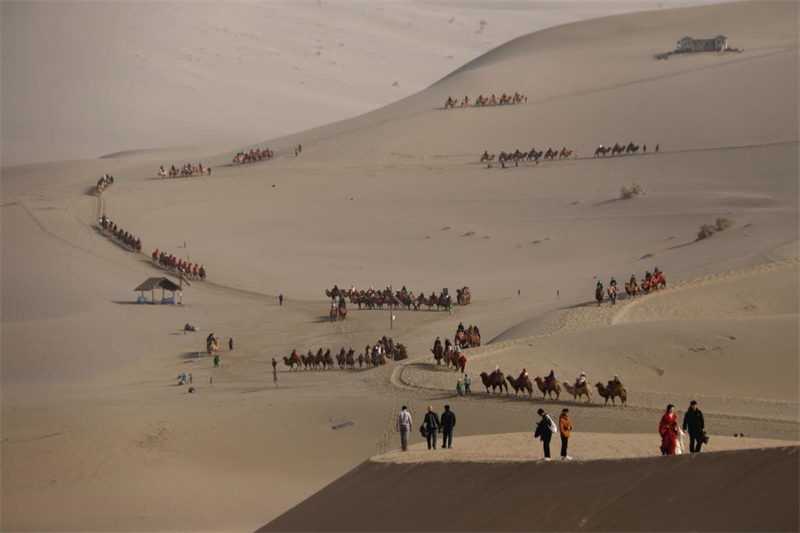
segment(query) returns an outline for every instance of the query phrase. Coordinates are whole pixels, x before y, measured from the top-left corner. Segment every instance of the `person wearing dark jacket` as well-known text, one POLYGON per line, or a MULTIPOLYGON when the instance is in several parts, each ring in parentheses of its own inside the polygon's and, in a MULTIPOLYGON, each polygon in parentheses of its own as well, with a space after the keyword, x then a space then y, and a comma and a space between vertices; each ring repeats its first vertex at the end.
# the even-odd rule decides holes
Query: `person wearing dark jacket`
POLYGON ((442 445, 442 449, 447 448, 452 448, 453 430, 456 424, 456 416, 450 409, 449 405, 444 405, 444 411, 441 417, 441 429, 443 433, 442 445))
POLYGON ((426 428, 428 448, 430 451, 431 447, 436 450, 436 435, 441 425, 438 415, 433 411, 433 407, 429 406, 426 414, 424 418, 423 424, 426 428))
POLYGON ((690 439, 690 453, 699 453, 705 438, 704 421, 702 412, 698 409, 698 405, 696 401, 692 400, 688 410, 685 414, 682 427, 684 431, 688 431, 690 439))
POLYGON ((544 458, 545 461, 550 461, 550 444, 553 434, 557 432, 558 430, 552 418, 542 409, 538 409, 537 413, 541 416, 541 419, 537 425, 534 436, 536 438, 540 438, 543 444, 544 458))

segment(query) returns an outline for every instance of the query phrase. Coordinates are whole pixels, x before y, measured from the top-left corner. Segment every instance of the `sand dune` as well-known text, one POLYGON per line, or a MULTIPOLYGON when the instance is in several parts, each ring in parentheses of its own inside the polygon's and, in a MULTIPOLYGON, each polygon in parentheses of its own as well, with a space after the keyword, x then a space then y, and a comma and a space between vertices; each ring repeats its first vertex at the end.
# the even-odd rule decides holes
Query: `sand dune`
POLYGON ((798 447, 737 451, 697 456, 580 463, 494 463, 446 462, 433 465, 397 465, 367 462, 261 529, 263 531, 651 531, 697 529, 715 531, 791 531, 797 528, 797 482, 792 472, 797 470, 798 447), (454 492, 453 501, 442 502, 442 493, 454 492), (703 513, 685 513, 685 509, 702 507, 703 513), (387 498, 364 498, 381 493, 387 498), (729 490, 716 490, 722 484, 729 490), (734 461, 738 468, 729 468, 734 461))
MULTIPOLYGON (((333 18, 363 44, 414 18, 420 39, 364 48, 365 67, 346 67, 338 78, 325 69, 308 96, 293 89, 303 73, 273 82, 308 103, 300 113, 277 97, 260 114, 249 111, 264 98, 264 72, 308 55, 304 69, 331 52, 276 30, 276 41, 294 50, 288 60, 265 55, 254 25, 284 4, 226 10, 215 4, 200 4, 173 35, 168 30, 189 4, 149 8, 124 4, 97 8, 113 20, 130 15, 132 26, 108 23, 99 35, 115 44, 91 49, 80 65, 51 66, 59 54, 42 58, 43 71, 75 73, 76 90, 95 80, 87 70, 116 60, 115 46, 138 46, 129 33, 147 37, 143 76, 113 70, 94 86, 100 93, 83 138, 57 125, 78 122, 81 105, 52 116, 52 130, 71 156, 115 152, 102 158, 3 167, 1 190, 2 507, 3 530, 253 530, 272 520, 375 455, 398 448, 392 417, 405 403, 417 418, 430 405, 452 404, 459 416, 459 438, 530 432, 536 408, 569 406, 582 434, 632 435, 627 457, 653 438, 664 405, 699 401, 715 444, 740 431, 752 438, 798 442, 798 209, 797 4, 744 2, 589 20, 525 36, 493 50, 419 93, 411 93, 443 75, 427 63, 397 89, 380 76, 392 71, 394 54, 446 42, 465 43, 455 67, 494 44, 532 29, 522 13, 511 7, 490 41, 487 27, 473 49, 482 7, 344 4, 333 18), (563 395, 559 401, 487 395, 473 378, 473 396, 455 399, 456 374, 436 367, 429 352, 434 337, 451 338, 459 323, 479 325, 486 345, 468 352, 472 377, 499 364, 507 373, 556 371, 566 381, 585 370, 593 382, 619 375, 629 390, 629 406, 576 405, 563 395), (333 286, 410 288, 416 293, 470 286, 474 303, 453 312, 395 311, 350 310, 347 321, 330 323, 324 290, 333 286), (385 334, 408 345, 410 361, 369 370, 289 371, 280 358, 293 350, 363 348, 385 334), (184 307, 134 305, 136 286, 150 276, 169 275, 149 261, 156 248, 205 265, 210 278, 183 290, 184 307), (657 265, 668 274, 668 290, 613 307, 592 304, 594 283, 639 275, 657 265), (578 158, 499 168, 477 163, 481 152, 532 148, 575 148, 578 158), (653 60, 683 36, 721 33, 744 52, 653 60), (446 97, 517 90, 527 94, 529 103, 501 108, 441 110, 446 97), (144 254, 133 254, 96 230, 103 213, 143 240, 144 254), (213 174, 185 179, 158 179, 156 168, 189 161, 211 164, 213 174), (632 141, 648 145, 648 155, 592 159, 596 145, 632 141), (274 160, 236 167, 229 165, 236 150, 267 144, 277 152, 274 160), (202 352, 210 332, 237 341, 217 369, 202 352), (201 33, 227 55, 211 60, 192 47, 194 30, 201 33), (97 135, 134 113, 147 125, 145 138, 135 129, 97 135), (730 228, 697 242, 697 228, 722 216, 734 222, 730 228), (446 21, 438 8, 471 14, 457 30, 435 33, 446 21), (279 138, 273 136, 340 118, 410 95, 364 115, 279 138), (218 103, 206 108, 196 82, 206 73, 218 103), (117 182, 99 198, 91 189, 102 173, 113 173, 117 182), (618 191, 636 181, 647 194, 623 202, 618 191), (140 115, 138 103, 163 92, 166 99, 140 115), (195 395, 175 383, 182 372, 192 373, 195 395), (345 79, 360 89, 340 92, 329 79, 345 79), (278 107, 293 127, 278 120, 264 122, 278 107), (235 84, 254 94, 232 100, 235 84), (276 389, 269 362, 279 361, 276 389), (184 333, 186 323, 200 326, 200 333, 184 333), (373 15, 385 22, 364 29, 373 15), (318 100, 323 82, 332 88, 318 100)), ((721 529, 796 529, 796 452, 769 450, 623 462, 617 479, 637 482, 636 492, 573 528, 637 530, 663 523, 657 503, 668 495, 697 497, 672 482, 653 487, 639 475, 713 480, 700 500, 721 529), (773 498, 758 524, 719 510, 738 507, 745 492, 716 490, 739 481, 732 464, 751 465, 742 476, 750 498, 773 498), (616 504, 643 508, 643 515, 627 515, 616 504), (754 470, 785 475, 775 484, 754 470)), ((66 8, 3 3, 3 74, 7 68, 8 11, 62 10, 58 35, 87 29, 88 20, 72 26, 66 8)), ((334 7, 303 4, 274 21, 278 29, 320 23, 334 7)), ((366 464, 369 484, 394 479, 370 476, 381 467, 416 487, 408 471, 437 480, 444 470, 366 464)), ((598 461, 564 466, 599 483, 617 467, 598 461)), ((537 475, 541 465, 490 466, 485 487, 513 470, 537 475)), ((49 90, 72 92, 55 83, 39 83, 29 96, 46 114, 49 90)), ((15 139, 28 150, 37 130, 22 128, 15 139)), ((471 514, 452 529, 489 528, 471 514)), ((618 498, 597 486, 579 497, 618 498)), ((341 522, 342 529, 377 528, 373 522, 341 522)), ((51 124, 22 106, 31 124, 51 124)), ((281 527, 316 527, 323 522, 290 522, 281 527)), ((586 457, 604 456, 586 442, 586 457)), ((495 527, 522 530, 527 521, 495 527)), ((3 147, 9 130, 4 104, 3 147)))

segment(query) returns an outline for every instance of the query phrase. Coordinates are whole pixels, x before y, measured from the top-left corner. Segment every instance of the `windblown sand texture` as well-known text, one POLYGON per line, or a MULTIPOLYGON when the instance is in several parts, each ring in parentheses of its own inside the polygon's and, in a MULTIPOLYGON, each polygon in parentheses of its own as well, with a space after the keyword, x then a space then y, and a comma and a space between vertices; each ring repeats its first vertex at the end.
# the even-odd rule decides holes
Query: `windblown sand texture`
MULTIPOLYGON (((185 109, 159 110, 165 124, 173 113, 217 117, 197 124, 229 140, 196 137, 185 143, 213 147, 168 148, 173 130, 153 124, 150 150, 118 152, 103 158, 3 166, 1 219, 2 478, 2 530, 246 531, 260 528, 356 467, 395 472, 447 472, 450 465, 388 464, 399 445, 393 415, 406 403, 418 424, 427 406, 451 405, 458 418, 455 441, 458 469, 500 481, 496 443, 518 438, 516 460, 538 457, 539 445, 530 438, 539 406, 555 414, 568 405, 575 427, 573 454, 582 460, 564 467, 593 476, 609 476, 608 459, 621 459, 620 475, 634 480, 642 468, 668 481, 670 494, 680 494, 687 482, 676 471, 703 464, 709 488, 743 501, 758 482, 777 503, 767 529, 797 529, 797 443, 800 438, 798 291, 798 3, 739 2, 598 18, 527 34, 478 57, 426 89, 361 116, 276 139, 273 134, 327 122, 395 99, 382 92, 374 101, 338 102, 324 121, 282 103, 284 125, 232 132, 253 101, 220 101, 205 111, 189 97, 185 109), (569 382, 584 370, 593 384, 619 374, 628 391, 628 406, 579 405, 562 393, 559 401, 486 394, 477 375, 498 365, 507 373, 556 374, 569 382), (391 331, 389 311, 349 310, 347 321, 330 323, 324 288, 406 286, 416 293, 470 286, 473 303, 454 312, 398 311, 391 331), (363 348, 385 334, 408 345, 410 360, 367 371, 289 371, 280 359, 293 350, 363 348), (148 277, 166 275, 148 256, 156 248, 205 265, 210 278, 185 289, 183 307, 135 305, 135 287, 148 277), (691 399, 699 401, 712 439, 702 458, 658 458, 657 423, 667 403, 675 403, 681 418, 691 399), (484 346, 467 352, 473 395, 455 398, 456 374, 435 365, 429 351, 435 337, 451 338, 459 323, 480 325, 484 346), (667 273, 667 290, 598 307, 593 299, 595 282, 641 276, 656 265, 667 273), (743 52, 654 59, 685 35, 712 36, 723 32, 743 52), (576 149, 578 158, 489 168, 477 161, 481 153, 532 149, 576 149), (528 103, 506 107, 441 109, 447 98, 516 91, 528 95, 528 103), (145 254, 133 254, 99 232, 95 222, 103 213, 142 239, 145 254), (212 165, 213 174, 185 179, 159 179, 157 168, 192 161, 212 165), (244 166, 229 165, 235 152, 257 146, 275 150, 275 159, 244 166), (592 158, 597 145, 647 144, 647 155, 592 158), (214 369, 203 340, 210 331, 222 337, 221 367, 214 369), (698 228, 720 217, 734 221, 731 228, 696 242, 698 228), (112 173, 117 182, 98 198, 92 187, 101 174, 112 173), (638 182, 647 194, 620 201, 619 188, 638 182), (195 395, 175 383, 182 372, 192 373, 195 395), (786 475, 772 487, 758 469, 786 475), (741 484, 729 472, 748 468, 741 484), (186 323, 201 326, 198 333, 182 332, 186 323), (270 362, 279 360, 276 389, 270 362)), ((23 134, 10 144, 6 113, 7 13, 23 7, 3 2, 3 153, 31 142, 23 134)), ((111 95, 99 80, 98 117, 113 125, 107 106, 116 101, 125 120, 141 106, 133 96, 111 95)), ((598 513, 584 529, 639 530, 637 517, 598 513)), ((231 69, 211 84, 240 83, 259 91, 263 70, 231 69)), ((116 17, 133 16, 147 7, 101 5, 116 17)), ((634 492, 619 500, 620 508, 651 509, 634 492)), ((173 74, 181 83, 202 84, 194 71, 173 74)), ((557 490, 537 497, 543 509, 563 495, 557 490)), ((225 9, 203 5, 208 26, 225 9)), ((360 524, 381 524, 365 503, 360 524)), ((482 522, 452 523, 456 530, 482 530, 482 522)), ((101 148, 75 143, 77 158, 101 148)), ((367 70, 347 80, 355 88, 371 75, 367 70)), ((546 523, 546 529, 576 529, 576 523, 546 523)), ((365 36, 360 45, 389 56, 365 36)), ((511 20, 511 34, 523 34, 525 25, 511 20)), ((709 512, 724 509, 710 492, 709 512)), ((137 52, 151 63, 158 59, 154 50, 137 52)), ((547 465, 522 465, 536 475, 547 465)), ((182 5, 169 3, 153 9, 180 10, 182 5)), ((140 22, 141 31, 167 31, 140 22)), ((420 72, 419 87, 432 80, 420 72)), ((250 8, 273 11, 272 3, 250 8)))

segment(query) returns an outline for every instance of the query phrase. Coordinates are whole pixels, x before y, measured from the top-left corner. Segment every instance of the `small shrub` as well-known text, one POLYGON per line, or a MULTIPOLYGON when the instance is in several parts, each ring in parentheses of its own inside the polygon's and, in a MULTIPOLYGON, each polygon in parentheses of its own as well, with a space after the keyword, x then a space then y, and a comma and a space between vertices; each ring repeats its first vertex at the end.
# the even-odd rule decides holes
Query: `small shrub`
POLYGON ((703 224, 700 228, 697 235, 697 240, 701 240, 709 237, 718 232, 726 230, 733 226, 733 221, 727 218, 723 218, 721 217, 716 220, 714 224, 703 224))
POLYGON ((634 182, 631 187, 623 186, 620 191, 620 199, 625 200, 630 199, 636 196, 646 194, 643 188, 636 182, 634 182))

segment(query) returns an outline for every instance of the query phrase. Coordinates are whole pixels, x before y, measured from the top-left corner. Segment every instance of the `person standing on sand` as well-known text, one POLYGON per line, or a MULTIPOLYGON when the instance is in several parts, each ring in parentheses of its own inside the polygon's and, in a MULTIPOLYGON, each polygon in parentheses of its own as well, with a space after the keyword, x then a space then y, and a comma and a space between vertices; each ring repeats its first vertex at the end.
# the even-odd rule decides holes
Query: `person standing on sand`
POLYGON ((283 302, 284 299, 283 294, 279 294, 279 306, 282 306, 283 302))
POLYGON ((407 410, 407 406, 403 405, 400 412, 397 416, 396 421, 396 429, 400 432, 401 438, 401 443, 402 451, 407 451, 408 443, 408 438, 412 424, 412 418, 410 414, 407 410))
POLYGON ((440 429, 441 425, 438 415, 434 411, 432 406, 429 406, 423 422, 427 432, 427 439, 428 449, 436 449, 437 431, 440 429))
POLYGON ((570 409, 564 408, 559 418, 559 427, 561 435, 561 454, 562 460, 570 460, 573 459, 569 456, 567 451, 568 447, 568 440, 573 427, 568 413, 570 409))
POLYGON ((679 429, 675 413, 673 404, 668 404, 665 415, 664 413, 659 424, 659 432, 662 439, 662 443, 660 449, 663 455, 674 455, 676 452, 677 440, 679 433, 679 429))
POLYGON ((229 339, 229 351, 233 351, 234 345, 234 341, 232 337, 230 338, 229 339))
POLYGON ((458 380, 457 383, 456 387, 457 395, 460 398, 462 395, 462 384, 461 380, 458 380))
POLYGON ((444 411, 441 417, 441 430, 443 434, 442 445, 442 449, 448 448, 448 449, 452 448, 453 434, 453 429, 456 424, 456 418, 454 413, 450 409, 449 405, 444 405, 444 411))
POLYGON ((543 445, 544 461, 550 461, 550 444, 553 434, 557 433, 558 429, 552 419, 541 407, 537 412, 541 417, 541 421, 537 424, 534 436, 536 438, 541 438, 543 445))
POLYGON ((696 401, 692 400, 688 410, 685 414, 682 426, 684 431, 688 430, 690 441, 690 453, 699 453, 705 438, 704 421, 702 412, 698 409, 698 405, 696 401))
POLYGON ((465 394, 471 394, 471 388, 470 390, 471 380, 469 376, 465 374, 464 383, 465 394))

